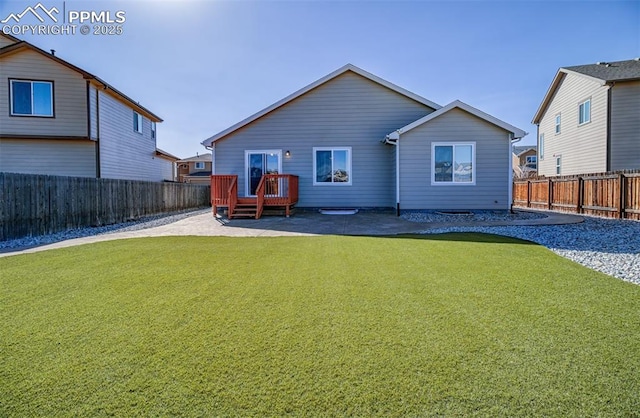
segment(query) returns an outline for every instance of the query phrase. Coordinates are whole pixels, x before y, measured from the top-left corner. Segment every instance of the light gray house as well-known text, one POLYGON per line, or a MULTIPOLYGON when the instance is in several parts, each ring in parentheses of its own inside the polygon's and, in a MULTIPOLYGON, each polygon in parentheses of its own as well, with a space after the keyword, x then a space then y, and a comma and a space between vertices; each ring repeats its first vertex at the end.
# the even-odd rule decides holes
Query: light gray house
POLYGON ((155 181, 174 180, 172 156, 156 148, 157 133, 156 126, 162 119, 106 82, 74 65, 25 41, 0 33, 0 172, 155 181))
MULTIPOLYGON (((459 101, 443 107, 352 65, 346 65, 276 103, 202 142, 204 146, 212 151, 212 174, 222 177, 229 175, 237 176, 237 194, 247 206, 255 196, 263 176, 276 173, 284 173, 296 176, 299 192, 297 207, 313 208, 395 208, 399 210, 448 209, 509 209, 511 200, 511 143, 524 136, 525 132, 459 101)), ((219 206, 227 206, 226 197, 221 197, 219 206)), ((226 193, 227 185, 219 189, 226 193)))
POLYGON ((558 70, 542 102, 533 119, 538 128, 538 174, 548 176, 605 172, 640 168, 640 58, 632 60, 565 67, 558 70))

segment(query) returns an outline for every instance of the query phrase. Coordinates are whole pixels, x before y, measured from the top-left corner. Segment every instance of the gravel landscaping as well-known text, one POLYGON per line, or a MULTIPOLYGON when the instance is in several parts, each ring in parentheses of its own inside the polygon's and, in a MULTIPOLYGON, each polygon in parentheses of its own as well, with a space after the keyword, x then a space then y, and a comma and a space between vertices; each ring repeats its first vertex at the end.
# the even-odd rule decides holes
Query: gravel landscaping
POLYGON ((445 222, 456 223, 480 221, 505 221, 524 220, 546 218, 545 214, 533 212, 515 211, 513 213, 506 211, 479 211, 467 214, 463 211, 459 212, 440 212, 435 211, 431 212, 417 212, 405 213, 400 217, 411 222, 443 223, 445 222))
POLYGON ((640 284, 640 222, 636 221, 594 218, 585 216, 582 223, 563 225, 535 226, 460 227, 453 227, 423 230, 423 234, 432 234, 452 232, 478 232, 508 236, 523 239, 541 244, 560 255, 590 268, 632 283, 640 284))
POLYGON ((151 216, 128 222, 97 227, 90 227, 74 229, 58 233, 32 237, 25 237, 17 239, 5 241, 0 241, 0 252, 5 252, 11 250, 34 247, 72 239, 118 232, 124 232, 140 230, 156 227, 169 224, 191 216, 198 215, 212 210, 207 208, 205 209, 191 210, 151 216))

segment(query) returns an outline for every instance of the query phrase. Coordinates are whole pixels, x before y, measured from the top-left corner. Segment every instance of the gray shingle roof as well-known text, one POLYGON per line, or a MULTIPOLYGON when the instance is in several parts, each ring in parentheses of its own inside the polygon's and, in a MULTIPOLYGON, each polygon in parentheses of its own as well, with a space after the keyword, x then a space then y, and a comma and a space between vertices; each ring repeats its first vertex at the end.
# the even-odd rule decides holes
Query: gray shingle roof
POLYGON ((535 145, 532 145, 528 146, 513 146, 513 153, 514 153, 519 156, 522 153, 527 151, 531 149, 536 150, 537 150, 537 146, 535 145))
POLYGON ((593 64, 564 67, 565 69, 600 79, 606 81, 616 81, 640 79, 640 60, 636 59, 631 60, 612 62, 604 62, 593 64))

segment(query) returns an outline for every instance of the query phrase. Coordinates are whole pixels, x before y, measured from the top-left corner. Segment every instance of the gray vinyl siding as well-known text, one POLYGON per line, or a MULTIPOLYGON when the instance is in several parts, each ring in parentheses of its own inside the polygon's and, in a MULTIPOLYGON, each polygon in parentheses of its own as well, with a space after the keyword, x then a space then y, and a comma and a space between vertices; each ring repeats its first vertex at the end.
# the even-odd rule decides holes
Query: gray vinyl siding
POLYGON ((400 210, 448 210, 497 209, 504 210, 509 208, 509 161, 511 157, 509 135, 505 130, 458 109, 454 109, 400 136, 400 210), (431 185, 432 155, 432 142, 475 142, 476 164, 475 171, 476 185, 431 185))
POLYGON ((541 120, 539 126, 539 134, 544 134, 545 139, 544 154, 544 159, 538 158, 538 175, 556 176, 556 156, 562 156, 562 168, 561 175, 601 172, 606 171, 607 133, 607 92, 608 86, 602 86, 601 83, 588 78, 572 74, 567 74, 557 89, 555 94, 541 120), (591 97, 591 122, 579 126, 579 104, 591 97), (557 114, 561 114, 561 134, 555 134, 555 118, 557 114))
POLYGON ((90 120, 90 133, 89 135, 91 139, 98 139, 98 105, 97 101, 98 97, 98 90, 93 86, 89 86, 89 98, 90 120))
POLYGON ((33 51, 28 50, 19 53, 11 54, 2 58, 0 64, 0 134, 59 136, 87 136, 86 82, 82 75, 68 68, 33 51), (53 81, 54 109, 54 117, 10 116, 10 105, 9 82, 11 78, 20 79, 53 81))
POLYGON ((175 166, 174 162, 160 157, 156 156, 154 161, 156 166, 156 170, 160 173, 162 180, 167 181, 175 181, 174 174, 174 166, 175 166))
POLYGON ((106 93, 100 92, 99 97, 99 117, 101 176, 105 178, 156 181, 163 181, 162 173, 155 161, 156 141, 150 137, 151 128, 149 119, 143 116, 143 134, 138 133, 133 130, 133 109, 106 93))
POLYGON ((62 139, 44 140, 9 139, 0 139, 0 172, 6 172, 81 177, 95 177, 95 142, 87 140, 66 140, 62 139))
POLYGON ((351 72, 346 72, 244 127, 215 143, 215 164, 216 174, 239 174, 239 196, 245 196, 245 150, 282 150, 282 173, 299 175, 299 207, 395 207, 394 146, 381 143, 385 135, 432 112, 430 108, 351 72), (352 185, 313 185, 313 147, 352 147, 352 185), (291 154, 290 158, 283 156, 288 149, 291 154))
POLYGON ((610 156, 611 170, 640 169, 640 81, 634 81, 632 82, 618 83, 613 86, 611 92, 611 107, 610 156))

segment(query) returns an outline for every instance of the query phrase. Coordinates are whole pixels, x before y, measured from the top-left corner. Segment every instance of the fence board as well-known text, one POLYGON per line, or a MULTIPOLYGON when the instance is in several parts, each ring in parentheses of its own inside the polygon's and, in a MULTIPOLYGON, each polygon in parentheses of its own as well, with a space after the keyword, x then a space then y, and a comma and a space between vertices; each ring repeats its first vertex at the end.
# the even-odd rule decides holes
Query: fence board
POLYGON ((640 170, 615 172, 587 174, 579 176, 567 176, 546 178, 542 177, 514 181, 513 190, 513 207, 527 207, 585 214, 602 217, 622 218, 640 220, 640 170))
POLYGON ((8 173, 0 173, 0 241, 10 239, 54 233, 74 228, 105 225, 134 220, 146 216, 208 206, 210 202, 210 186, 181 183, 163 183, 123 180, 67 177, 8 173))

